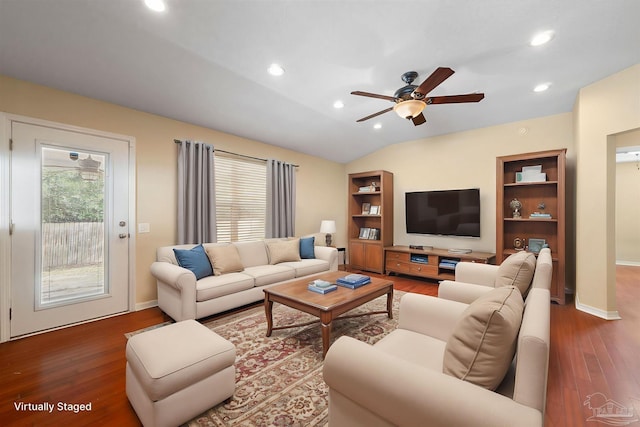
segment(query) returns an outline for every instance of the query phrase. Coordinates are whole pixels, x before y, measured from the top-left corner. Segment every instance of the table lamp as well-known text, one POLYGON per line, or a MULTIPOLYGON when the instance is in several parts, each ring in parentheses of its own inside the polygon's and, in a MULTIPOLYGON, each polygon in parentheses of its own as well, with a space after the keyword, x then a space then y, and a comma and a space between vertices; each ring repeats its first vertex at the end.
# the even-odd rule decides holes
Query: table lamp
POLYGON ((334 220, 322 220, 320 230, 321 233, 326 233, 326 244, 327 246, 331 246, 332 240, 332 233, 336 233, 336 224, 334 220))

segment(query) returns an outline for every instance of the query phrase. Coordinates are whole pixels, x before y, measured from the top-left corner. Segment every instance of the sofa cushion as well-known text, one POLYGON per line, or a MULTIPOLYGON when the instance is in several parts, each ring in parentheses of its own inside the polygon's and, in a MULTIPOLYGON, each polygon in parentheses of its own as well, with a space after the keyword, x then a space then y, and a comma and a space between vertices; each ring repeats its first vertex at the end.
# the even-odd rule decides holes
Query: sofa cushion
POLYGON ((532 281, 536 266, 536 256, 529 252, 522 251, 511 255, 506 259, 502 263, 498 268, 494 285, 495 287, 508 286, 516 286, 524 296, 526 294, 532 281))
POLYGON ((282 266, 286 266, 291 268, 295 270, 295 277, 301 277, 313 274, 329 271, 330 266, 328 262, 324 260, 318 259, 301 259, 303 260, 292 262, 284 262, 277 265, 282 266))
POLYGON ((442 372, 443 366, 443 355, 445 350, 446 342, 436 338, 413 331, 398 328, 393 331, 384 337, 374 345, 376 349, 396 357, 401 360, 438 372, 442 372))
POLYGON ((446 344, 443 363, 443 372, 447 374, 491 390, 495 390, 501 382, 510 366, 515 352, 517 335, 521 324, 524 304, 522 297, 518 289, 513 286, 507 286, 494 289, 477 299, 467 307, 456 324, 446 344))
POLYGON ((198 245, 190 249, 173 249, 178 265, 193 272, 197 280, 212 275, 212 266, 202 245, 198 245))
POLYGON ((308 238, 302 237, 304 238, 300 238, 300 258, 305 259, 314 259, 315 257, 314 245, 315 237, 306 237, 308 238))
POLYGON ((310 237, 314 237, 314 246, 327 246, 326 243, 326 233, 314 233, 307 235, 301 237, 305 238, 310 237))
POLYGON ((207 245, 206 252, 213 268, 214 275, 218 276, 222 274, 234 272, 241 272, 244 268, 238 250, 235 245, 231 244, 226 245, 207 245))
POLYGON ((211 276, 203 278, 196 283, 196 302, 204 301, 236 293, 254 287, 255 281, 254 277, 240 272, 234 272, 216 276, 211 276))
POLYGON ((269 264, 276 264, 289 261, 300 261, 299 244, 300 239, 296 238, 296 239, 272 241, 267 241, 266 243, 269 255, 269 264))
POLYGON ((252 241, 234 242, 233 244, 238 249, 244 268, 269 264, 267 249, 264 240, 259 240, 257 241, 252 241))
POLYGON ((255 286, 263 286, 295 278, 295 270, 290 267, 282 265, 265 265, 246 268, 243 273, 254 277, 255 282, 255 286))

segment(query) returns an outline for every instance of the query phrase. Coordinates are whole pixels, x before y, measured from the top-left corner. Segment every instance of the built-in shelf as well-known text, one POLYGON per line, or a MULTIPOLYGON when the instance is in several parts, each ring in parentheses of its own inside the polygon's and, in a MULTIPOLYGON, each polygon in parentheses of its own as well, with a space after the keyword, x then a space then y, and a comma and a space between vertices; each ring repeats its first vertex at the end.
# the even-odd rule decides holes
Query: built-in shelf
POLYGON ((565 303, 565 251, 566 239, 565 216, 565 177, 566 149, 497 157, 496 185, 496 262, 499 264, 510 255, 516 253, 515 243, 517 239, 526 247, 530 239, 544 239, 551 250, 553 265, 553 271, 551 289, 551 299, 559 303, 565 303), (540 166, 547 180, 535 182, 516 182, 516 176, 523 167, 540 166), (510 203, 513 199, 517 199, 522 205, 520 218, 514 218, 510 203), (542 212, 550 214, 552 218, 532 218, 528 216, 535 212, 542 212))
POLYGON ((381 170, 349 174, 348 229, 349 245, 349 263, 351 268, 380 273, 384 273, 384 247, 393 244, 393 173, 386 171, 381 170), (363 204, 377 207, 379 214, 364 214, 363 204), (361 187, 376 187, 377 191, 358 191, 361 187))

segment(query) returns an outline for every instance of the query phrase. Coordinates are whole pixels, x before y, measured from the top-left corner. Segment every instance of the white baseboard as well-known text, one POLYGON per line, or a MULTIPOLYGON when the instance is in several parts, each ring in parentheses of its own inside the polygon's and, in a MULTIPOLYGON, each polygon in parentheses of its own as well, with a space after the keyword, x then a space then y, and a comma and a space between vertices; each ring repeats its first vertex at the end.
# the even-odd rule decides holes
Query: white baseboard
POLYGON ((617 310, 613 311, 607 311, 603 310, 584 304, 580 303, 578 294, 576 296, 575 301, 575 305, 576 309, 591 315, 607 320, 620 320, 622 319, 619 314, 617 310))
POLYGON ((631 261, 617 260, 616 263, 616 265, 629 266, 633 266, 640 267, 640 262, 635 261, 631 261))
POLYGON ((140 311, 148 308, 157 307, 158 305, 158 301, 156 300, 153 300, 149 301, 140 303, 136 303, 135 307, 135 311, 140 311))

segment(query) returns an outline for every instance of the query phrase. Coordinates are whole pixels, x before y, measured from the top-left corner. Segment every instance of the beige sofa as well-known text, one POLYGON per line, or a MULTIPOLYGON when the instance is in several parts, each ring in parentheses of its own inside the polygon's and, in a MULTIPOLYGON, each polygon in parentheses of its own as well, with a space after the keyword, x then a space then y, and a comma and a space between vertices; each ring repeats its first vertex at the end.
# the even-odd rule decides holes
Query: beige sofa
MULTIPOLYGON (((458 287, 456 295, 472 304, 411 293, 404 295, 401 301, 398 328, 372 346, 348 337, 341 337, 329 348, 324 365, 324 378, 329 388, 329 427, 433 426, 544 426, 544 420, 549 352, 551 258, 546 251, 537 259, 536 286, 528 290, 524 306, 520 291, 514 286, 495 288, 492 281, 485 278, 485 285, 469 285, 470 296, 458 287), (476 384, 466 378, 457 377, 450 372, 452 337, 459 337, 460 325, 468 325, 469 313, 497 293, 503 293, 513 289, 514 301, 520 300, 521 322, 517 324, 512 342, 515 358, 507 350, 507 372, 494 390, 476 384)), ((480 328, 479 335, 486 331, 480 328)))
MULTIPOLYGON (((176 245, 157 248, 157 261, 152 264, 151 273, 157 279, 158 306, 175 320, 198 319, 264 299, 263 289, 283 282, 330 271, 337 271, 338 267, 337 248, 314 245, 315 258, 303 259, 293 256, 290 251, 285 253, 279 249, 291 242, 292 246, 298 239, 270 239, 262 241, 223 243, 206 243, 202 245, 209 255, 219 251, 232 249, 239 257, 240 265, 230 271, 197 279, 193 272, 179 265, 174 250, 191 249, 198 245, 176 245)), ((213 271, 217 269, 212 261, 213 271)))

